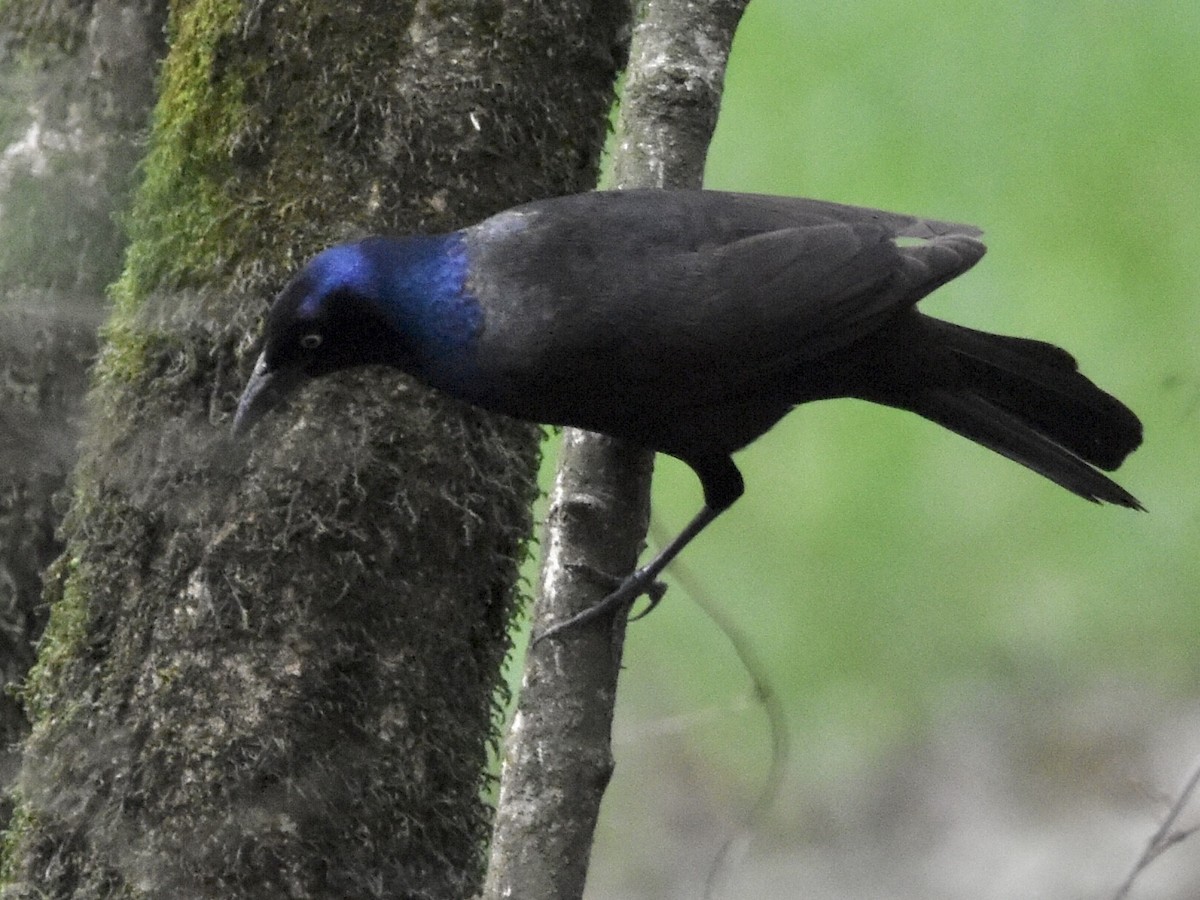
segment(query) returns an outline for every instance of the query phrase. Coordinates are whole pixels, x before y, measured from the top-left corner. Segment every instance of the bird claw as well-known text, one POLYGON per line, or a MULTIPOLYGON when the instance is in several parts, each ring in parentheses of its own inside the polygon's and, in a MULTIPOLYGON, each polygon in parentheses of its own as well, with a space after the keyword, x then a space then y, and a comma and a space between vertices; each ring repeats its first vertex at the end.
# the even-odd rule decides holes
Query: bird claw
POLYGON ((648 583, 641 592, 648 598, 649 602, 644 610, 635 615, 629 617, 626 622, 635 622, 647 616, 661 601, 667 590, 667 586, 665 582, 655 580, 648 583))
MULTIPOLYGON (((600 601, 600 604, 608 603, 611 596, 623 590, 632 590, 634 582, 645 581, 645 585, 639 593, 647 596, 650 600, 649 606, 629 621, 642 618, 658 605, 667 590, 666 583, 658 580, 646 581, 647 573, 645 568, 637 570, 625 578, 614 576, 584 563, 566 563, 566 569, 585 572, 589 577, 607 587, 610 593, 600 601)), ((630 597, 631 602, 637 599, 638 593, 630 597)))
POLYGON ((566 619, 551 626, 532 639, 533 646, 548 638, 558 636, 569 630, 608 615, 614 615, 623 608, 628 609, 644 593, 649 599, 648 607, 627 621, 635 621, 644 617, 658 605, 667 590, 666 583, 653 579, 653 574, 641 568, 622 580, 585 566, 578 566, 597 578, 616 586, 609 594, 593 605, 566 619))

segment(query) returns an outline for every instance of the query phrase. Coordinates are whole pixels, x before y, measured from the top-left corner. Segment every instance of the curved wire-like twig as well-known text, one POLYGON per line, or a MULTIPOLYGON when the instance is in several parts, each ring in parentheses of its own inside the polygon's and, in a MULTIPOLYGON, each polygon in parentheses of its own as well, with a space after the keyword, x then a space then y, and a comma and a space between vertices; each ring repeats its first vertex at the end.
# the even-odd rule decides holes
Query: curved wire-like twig
POLYGON ((1200 757, 1198 757, 1183 785, 1173 801, 1163 821, 1151 837, 1141 855, 1122 884, 1114 895, 1113 900, 1125 900, 1142 871, 1167 850, 1187 839, 1200 830, 1200 825, 1176 830, 1175 824, 1200 785, 1200 757))
MULTIPOLYGON (((706 876, 704 898, 710 900, 716 897, 721 874, 744 852, 754 830, 779 796, 790 754, 791 738, 784 709, 766 666, 757 654, 752 643, 707 591, 686 565, 676 560, 670 568, 671 577, 726 638, 750 679, 754 697, 762 706, 766 716, 771 748, 770 763, 766 777, 753 804, 743 817, 737 830, 725 841, 714 859, 706 876)), ((659 521, 652 517, 650 530, 653 540, 661 546, 668 537, 659 521)))

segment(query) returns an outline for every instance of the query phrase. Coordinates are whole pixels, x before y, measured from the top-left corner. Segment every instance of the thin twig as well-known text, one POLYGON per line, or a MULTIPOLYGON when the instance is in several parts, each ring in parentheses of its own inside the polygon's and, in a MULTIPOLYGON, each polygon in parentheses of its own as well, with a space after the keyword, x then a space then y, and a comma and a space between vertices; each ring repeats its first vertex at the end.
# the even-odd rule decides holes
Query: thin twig
MULTIPOLYGON (((724 843, 714 859, 706 876, 704 898, 710 900, 717 896, 718 878, 744 852, 753 832, 779 796, 790 754, 791 737, 784 709, 767 668, 749 640, 686 565, 677 560, 671 566, 671 577, 709 618, 727 639, 751 681, 754 697, 761 705, 766 716, 771 748, 770 765, 765 779, 753 804, 742 819, 738 828, 724 843)), ((666 537, 660 522, 652 519, 651 533, 655 542, 661 545, 666 537)))
POLYGON ((1123 883, 1114 895, 1114 900, 1125 900, 1141 872, 1168 849, 1185 840, 1200 830, 1200 825, 1178 830, 1174 827, 1176 822, 1200 785, 1200 757, 1198 757, 1183 786, 1176 796, 1164 820, 1148 841, 1146 847, 1123 883))

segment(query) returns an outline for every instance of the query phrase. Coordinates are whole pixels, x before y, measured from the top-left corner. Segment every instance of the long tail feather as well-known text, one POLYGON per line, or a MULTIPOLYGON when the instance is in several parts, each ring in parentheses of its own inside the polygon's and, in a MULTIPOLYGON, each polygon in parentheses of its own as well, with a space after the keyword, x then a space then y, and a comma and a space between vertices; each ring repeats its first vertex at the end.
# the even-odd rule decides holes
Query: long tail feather
POLYGON ((1024 465, 1086 499, 1141 509, 1139 501, 1097 469, 1114 470, 1142 441, 1142 426, 1135 414, 1080 373, 1071 354, 1044 342, 984 333, 921 316, 922 324, 954 358, 956 376, 951 384, 939 384, 906 399, 905 407, 1024 465))

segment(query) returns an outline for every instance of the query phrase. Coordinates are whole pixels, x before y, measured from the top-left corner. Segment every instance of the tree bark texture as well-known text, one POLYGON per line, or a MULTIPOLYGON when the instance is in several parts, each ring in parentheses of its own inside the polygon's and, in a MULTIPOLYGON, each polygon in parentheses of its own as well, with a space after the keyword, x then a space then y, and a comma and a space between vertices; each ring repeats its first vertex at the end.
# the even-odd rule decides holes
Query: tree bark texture
POLYGON ((249 446, 227 438, 234 402, 256 356, 265 306, 299 262, 324 245, 370 232, 444 231, 523 200, 584 189, 594 182, 629 10, 621 2, 368 2, 182 0, 171 5, 170 42, 142 184, 130 220, 131 244, 89 396, 89 418, 65 528, 68 548, 52 569, 50 622, 25 694, 33 715, 3 874, 6 898, 462 898, 479 887, 491 813, 483 800, 488 746, 496 740, 498 684, 518 599, 514 584, 529 529, 539 431, 434 395, 398 375, 380 369, 326 379, 258 427, 249 446))
MULTIPOLYGON (((491 859, 485 899, 570 900, 583 896, 591 844, 602 798, 612 773, 611 726, 624 639, 625 615, 619 615, 611 626, 589 625, 532 646, 527 656, 518 708, 507 739, 491 859)), ((689 0, 646 0, 633 36, 618 126, 615 178, 616 188, 700 188, 705 156, 716 122, 728 54, 745 2, 694 3, 689 0)), ((547 519, 540 595, 534 611, 533 634, 596 603, 614 587, 597 572, 622 577, 633 569, 647 533, 653 453, 584 431, 566 428, 547 519)))
POLYGON ((125 239, 114 214, 124 209, 153 98, 153 78, 163 51, 162 29, 166 16, 166 0, 48 5, 14 0, 0 7, 0 261, 0 682, 0 781, 6 789, 19 763, 14 748, 29 730, 25 713, 12 691, 28 671, 46 618, 42 595, 42 573, 63 548, 56 534, 62 506, 54 501, 75 461, 79 414, 103 308, 104 288, 119 273, 125 239))

